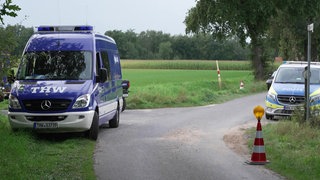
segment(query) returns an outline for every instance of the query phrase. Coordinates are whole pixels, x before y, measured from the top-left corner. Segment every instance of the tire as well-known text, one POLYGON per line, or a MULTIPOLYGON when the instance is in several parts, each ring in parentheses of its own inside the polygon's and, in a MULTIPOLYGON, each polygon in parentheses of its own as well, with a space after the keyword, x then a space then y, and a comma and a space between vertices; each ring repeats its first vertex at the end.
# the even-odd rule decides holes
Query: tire
POLYGON ((116 112, 114 116, 109 122, 109 127, 112 128, 117 128, 119 126, 120 116, 119 107, 119 103, 118 106, 116 110, 116 112))
POLYGON ((126 108, 126 100, 127 99, 123 98, 123 104, 121 112, 123 112, 126 108))
POLYGON ((274 116, 273 115, 265 114, 266 119, 274 120, 273 119, 274 116))
POLYGON ((93 118, 92 123, 90 128, 87 132, 87 134, 88 138, 93 140, 97 140, 99 131, 99 117, 97 112, 95 112, 93 118))

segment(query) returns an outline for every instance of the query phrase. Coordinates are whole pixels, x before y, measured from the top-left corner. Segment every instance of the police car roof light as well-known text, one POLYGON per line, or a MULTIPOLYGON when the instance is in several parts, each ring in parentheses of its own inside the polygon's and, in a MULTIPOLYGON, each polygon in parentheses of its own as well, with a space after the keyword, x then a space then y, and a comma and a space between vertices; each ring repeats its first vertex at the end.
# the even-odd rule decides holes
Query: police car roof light
POLYGON ((54 31, 54 27, 45 27, 41 26, 43 27, 38 27, 38 31, 54 31))
MULTIPOLYGON (((308 62, 306 61, 286 61, 285 65, 286 64, 308 64, 308 62)), ((310 64, 315 65, 320 65, 320 62, 310 62, 310 64)))
POLYGON ((89 26, 86 25, 82 26, 39 26, 37 29, 38 32, 69 32, 71 31, 78 32, 85 31, 83 32, 93 31, 93 26, 89 26))
POLYGON ((93 29, 93 27, 91 26, 76 26, 74 29, 74 31, 92 31, 93 29))

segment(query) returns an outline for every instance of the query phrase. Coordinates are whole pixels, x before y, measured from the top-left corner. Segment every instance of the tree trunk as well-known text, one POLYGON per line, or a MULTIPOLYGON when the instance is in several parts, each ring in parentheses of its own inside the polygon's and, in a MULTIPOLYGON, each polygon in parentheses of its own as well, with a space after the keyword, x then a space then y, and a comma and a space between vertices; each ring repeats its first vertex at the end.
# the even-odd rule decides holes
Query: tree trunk
POLYGON ((251 45, 252 61, 252 65, 254 69, 254 76, 255 80, 263 80, 264 78, 264 64, 263 49, 262 45, 258 41, 256 38, 252 38, 251 45))

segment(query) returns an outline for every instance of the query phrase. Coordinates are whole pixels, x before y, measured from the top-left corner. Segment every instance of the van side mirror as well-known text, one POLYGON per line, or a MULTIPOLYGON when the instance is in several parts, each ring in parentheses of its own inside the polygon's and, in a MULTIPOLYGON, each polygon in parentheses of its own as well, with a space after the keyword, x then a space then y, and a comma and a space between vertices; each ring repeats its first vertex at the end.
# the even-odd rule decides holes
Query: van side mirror
POLYGON ((99 71, 99 82, 104 82, 108 80, 107 73, 108 73, 106 68, 100 68, 99 71))

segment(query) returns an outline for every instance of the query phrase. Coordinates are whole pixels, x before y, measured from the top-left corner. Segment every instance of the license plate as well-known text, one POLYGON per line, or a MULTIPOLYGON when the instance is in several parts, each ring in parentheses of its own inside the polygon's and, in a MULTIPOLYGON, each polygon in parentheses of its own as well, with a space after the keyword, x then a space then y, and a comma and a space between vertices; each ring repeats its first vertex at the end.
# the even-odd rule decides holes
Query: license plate
POLYGON ((294 110, 296 108, 293 106, 284 106, 284 109, 287 110, 294 110))
POLYGON ((34 123, 34 128, 37 129, 45 129, 58 128, 58 123, 54 122, 38 122, 34 123))

